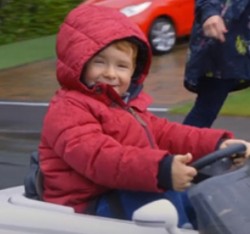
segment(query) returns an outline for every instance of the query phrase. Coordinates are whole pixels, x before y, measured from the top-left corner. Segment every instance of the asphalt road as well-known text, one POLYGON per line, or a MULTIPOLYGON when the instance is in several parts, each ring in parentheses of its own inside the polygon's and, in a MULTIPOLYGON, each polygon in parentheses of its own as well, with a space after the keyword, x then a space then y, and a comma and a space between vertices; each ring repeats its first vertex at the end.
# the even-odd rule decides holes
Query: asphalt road
MULTIPOLYGON (((43 118, 47 108, 47 106, 38 104, 27 105, 27 103, 0 103, 0 179, 0 189, 22 184, 29 167, 29 159, 31 152, 37 149, 39 141, 43 118)), ((241 118, 219 117, 214 126, 216 128, 225 128, 234 132, 237 137, 250 140, 249 134, 250 132, 250 119, 241 118)), ((182 122, 183 116, 172 115, 167 112, 154 112, 159 116, 168 118, 170 121, 182 122)))
POLYGON ((36 150, 38 145, 42 123, 42 119, 46 110, 46 107, 40 106, 34 106, 12 105, 0 104, 0 173, 0 189, 16 185, 21 185, 28 169, 29 165, 29 156, 32 151, 36 150))

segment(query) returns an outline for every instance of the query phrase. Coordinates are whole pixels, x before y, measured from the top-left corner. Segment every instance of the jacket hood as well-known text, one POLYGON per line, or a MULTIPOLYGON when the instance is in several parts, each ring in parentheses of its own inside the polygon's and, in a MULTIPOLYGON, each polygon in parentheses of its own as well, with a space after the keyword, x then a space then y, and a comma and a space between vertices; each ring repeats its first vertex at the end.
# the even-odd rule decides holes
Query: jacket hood
POLYGON ((131 41, 137 44, 139 49, 138 51, 137 64, 132 80, 131 86, 129 92, 138 92, 141 88, 143 81, 148 73, 152 57, 150 46, 145 36, 136 24, 132 23, 128 18, 117 10, 116 9, 93 5, 81 4, 70 12, 69 13, 60 27, 57 37, 56 51, 57 55, 57 79, 61 86, 68 89, 78 90, 82 92, 91 92, 80 80, 83 69, 86 64, 94 55, 113 42, 117 40, 126 39, 131 41))

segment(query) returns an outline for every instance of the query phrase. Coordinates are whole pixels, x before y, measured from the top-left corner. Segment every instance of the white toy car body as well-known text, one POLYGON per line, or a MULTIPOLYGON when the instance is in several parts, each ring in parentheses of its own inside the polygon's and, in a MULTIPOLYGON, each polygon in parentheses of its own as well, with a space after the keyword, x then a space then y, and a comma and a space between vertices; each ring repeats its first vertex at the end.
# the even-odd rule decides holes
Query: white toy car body
POLYGON ((167 220, 162 220, 168 217, 171 222, 175 219, 175 211, 173 214, 168 214, 169 207, 168 209, 169 202, 167 200, 165 204, 160 204, 161 209, 152 209, 152 220, 150 220, 150 216, 147 212, 151 210, 150 205, 146 207, 145 212, 141 209, 134 221, 125 221, 82 214, 76 214, 72 208, 29 199, 24 196, 24 186, 18 186, 6 189, 0 191, 0 233, 9 234, 14 234, 29 233, 36 234, 36 233, 57 234, 120 234, 197 234, 197 232, 192 230, 179 229, 175 226, 169 228, 170 224, 166 224, 167 220), (157 214, 159 210, 159 219, 156 219, 157 214), (143 220, 143 216, 145 216, 145 222, 140 222, 143 220), (171 228, 174 230, 172 233, 171 228))

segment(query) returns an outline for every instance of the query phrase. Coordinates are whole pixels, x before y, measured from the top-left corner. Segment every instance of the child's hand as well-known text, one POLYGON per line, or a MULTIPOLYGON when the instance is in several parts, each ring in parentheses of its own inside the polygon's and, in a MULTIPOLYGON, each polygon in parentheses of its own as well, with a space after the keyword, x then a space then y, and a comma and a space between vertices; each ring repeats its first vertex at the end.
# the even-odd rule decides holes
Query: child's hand
POLYGON ((210 37, 217 39, 222 42, 225 42, 225 35, 223 34, 227 33, 227 29, 221 16, 217 15, 215 15, 210 17, 204 22, 203 27, 203 29, 205 36, 210 37))
POLYGON ((225 148, 233 144, 241 143, 246 145, 246 151, 242 154, 239 155, 242 157, 236 157, 234 158, 233 156, 233 161, 235 165, 239 166, 244 164, 247 158, 250 158, 250 142, 244 141, 245 140, 235 139, 227 139, 229 140, 225 140, 220 146, 220 150, 221 149, 225 148))
POLYGON ((187 165, 192 159, 192 155, 189 153, 185 155, 175 155, 172 164, 172 175, 173 189, 176 191, 183 191, 189 187, 190 187, 191 183, 191 182, 193 179, 197 174, 197 173, 196 169, 192 167, 187 165))

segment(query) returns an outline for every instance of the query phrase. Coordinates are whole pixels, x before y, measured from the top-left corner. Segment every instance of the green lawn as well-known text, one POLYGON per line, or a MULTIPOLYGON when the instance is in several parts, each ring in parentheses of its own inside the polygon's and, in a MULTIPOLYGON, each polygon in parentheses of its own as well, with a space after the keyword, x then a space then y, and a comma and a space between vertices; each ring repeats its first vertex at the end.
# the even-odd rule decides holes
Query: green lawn
POLYGON ((24 41, 0 46, 0 69, 3 69, 17 66, 33 62, 51 58, 55 57, 55 35, 51 35, 53 36, 48 36, 31 40, 24 41))
MULTIPOLYGON (((249 117, 250 117, 250 87, 246 89, 241 91, 231 93, 225 103, 220 113, 220 115, 236 116, 249 117)), ((169 111, 172 113, 177 114, 181 114, 186 115, 191 108, 194 102, 190 103, 192 102, 188 103, 184 104, 186 105, 179 106, 169 111)))

